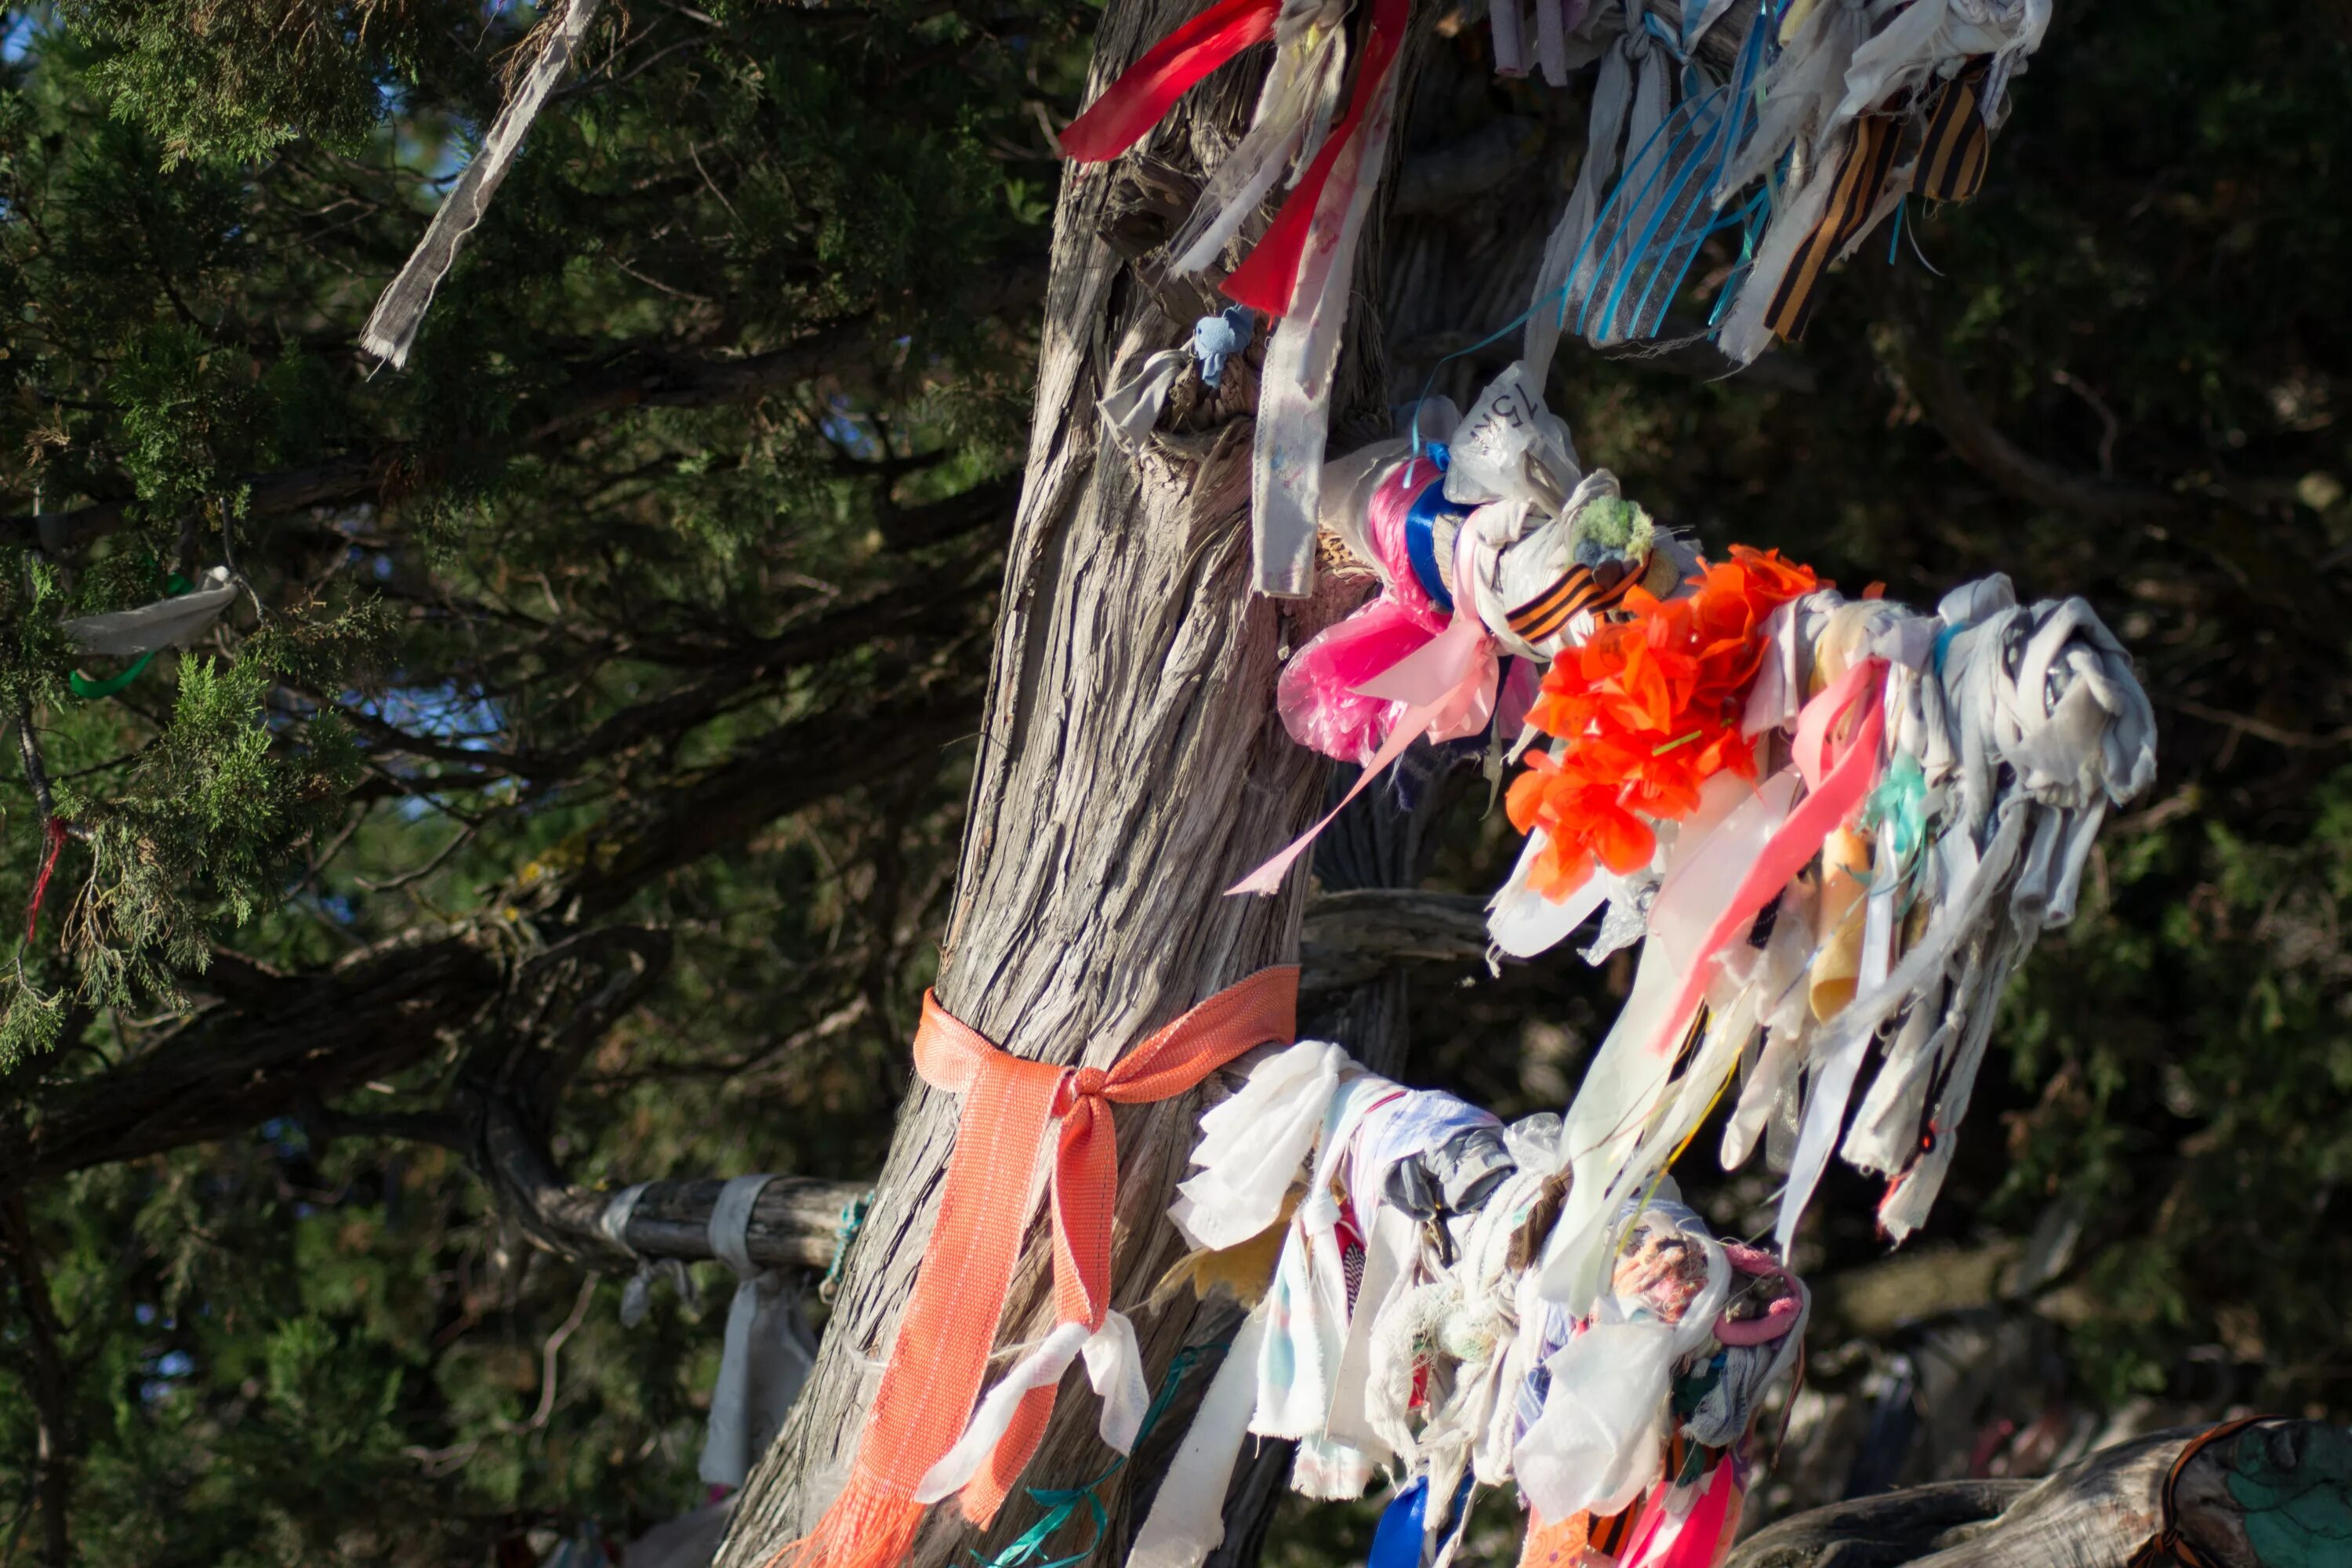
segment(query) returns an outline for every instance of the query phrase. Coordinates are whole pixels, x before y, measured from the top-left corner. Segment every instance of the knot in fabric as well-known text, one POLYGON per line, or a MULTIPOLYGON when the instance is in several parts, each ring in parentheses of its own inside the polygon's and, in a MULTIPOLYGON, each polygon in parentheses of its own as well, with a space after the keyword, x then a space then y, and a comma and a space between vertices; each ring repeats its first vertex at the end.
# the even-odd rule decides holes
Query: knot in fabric
POLYGON ((1076 1069, 1065 1080, 1064 1091, 1057 1099, 1056 1114, 1067 1115, 1077 1100, 1101 1099, 1109 1086, 1109 1075, 1101 1069, 1091 1067, 1082 1067, 1076 1069))
MULTIPOLYGON (((859 1445, 849 1482, 799 1552, 805 1568, 889 1568, 911 1543, 923 1507, 916 1499, 927 1474, 956 1445, 973 1412, 1030 1215, 1033 1172, 1050 1139, 1054 1152, 1050 1186, 1056 1324, 1101 1328, 1108 1312, 1118 1165, 1115 1127, 1102 1102, 1142 1103, 1171 1099, 1197 1086, 1209 1073, 1259 1045, 1294 1039, 1298 969, 1267 968, 1211 997, 1138 1044, 1109 1068, 1064 1067, 1013 1055, 950 1014, 928 993, 912 1054, 926 1083, 961 1097, 961 1117, 940 1193, 936 1222, 859 1445)), ((992 1519, 1041 1440, 1055 1398, 1052 1383, 1023 1394, 1009 1425, 961 1495, 965 1518, 982 1525, 992 1519)))
POLYGON ((1200 372, 1202 382, 1211 388, 1219 388, 1227 359, 1246 350, 1255 334, 1255 314, 1248 306, 1237 304, 1226 307, 1221 313, 1203 316, 1195 321, 1191 342, 1192 351, 1200 363, 1200 372))

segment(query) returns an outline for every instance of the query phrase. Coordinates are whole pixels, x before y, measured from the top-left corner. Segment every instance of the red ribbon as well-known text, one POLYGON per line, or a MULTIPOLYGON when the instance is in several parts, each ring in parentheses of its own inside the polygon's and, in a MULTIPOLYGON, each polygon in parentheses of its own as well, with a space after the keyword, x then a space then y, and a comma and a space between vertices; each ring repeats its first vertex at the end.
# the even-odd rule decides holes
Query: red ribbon
POLYGON ((1342 153, 1356 137, 1384 87, 1400 52, 1409 19, 1411 0, 1375 0, 1370 33, 1359 68, 1349 108, 1257 246, 1223 285, 1223 291, 1235 300, 1273 317, 1291 310, 1297 279, 1325 188, 1342 153))
POLYGON ((1223 0, 1176 29, 1136 62, 1059 135, 1063 154, 1081 162, 1103 162, 1117 156, 1145 136, 1183 93, 1247 47, 1272 38, 1281 0, 1223 0))
POLYGON ((52 816, 47 819, 45 826, 47 839, 47 851, 29 900, 26 914, 26 941, 28 945, 36 941, 38 913, 69 831, 62 818, 52 816))
MULTIPOLYGON (((1273 37, 1281 0, 1223 0, 1166 37, 1118 79, 1058 138, 1064 155, 1082 162, 1102 162, 1117 156, 1143 138, 1183 93, 1245 48, 1273 37)), ((1411 0, 1374 0, 1371 26, 1349 105, 1257 246, 1223 286, 1228 297, 1273 317, 1286 314, 1292 308, 1297 277, 1326 189, 1342 154, 1360 133, 1397 61, 1409 21, 1411 0)))

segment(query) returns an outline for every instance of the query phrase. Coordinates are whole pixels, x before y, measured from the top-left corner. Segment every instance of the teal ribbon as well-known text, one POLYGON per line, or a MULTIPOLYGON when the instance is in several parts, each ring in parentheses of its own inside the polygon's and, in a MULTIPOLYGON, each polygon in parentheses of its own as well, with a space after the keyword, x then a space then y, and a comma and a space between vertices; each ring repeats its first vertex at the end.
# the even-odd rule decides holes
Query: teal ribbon
POLYGON ((845 1268, 850 1247, 860 1229, 875 1195, 870 1190, 845 1205, 837 1226, 836 1244, 829 1265, 818 1286, 821 1299, 829 1300, 845 1268))
MULTIPOLYGON (((1040 1520, 992 1560, 982 1559, 975 1551, 970 1554, 983 1568, 1076 1568, 1095 1552, 1108 1526, 1108 1511, 1096 1492, 1126 1464, 1128 1456, 1118 1456, 1097 1478, 1082 1486, 1062 1489, 1024 1489, 1030 1500, 1046 1510, 1040 1520), (1082 1505, 1090 1512, 1092 1529, 1086 1545, 1074 1553, 1040 1562, 1049 1542, 1074 1519, 1082 1505)), ((1139 1426, 1136 1443, 1139 1447, 1171 1405, 1183 1377, 1206 1352, 1226 1348, 1216 1346, 1180 1350, 1139 1426)))
POLYGON ((1866 830, 1875 830, 1886 853, 1879 861, 1896 879, 1906 875, 1926 843, 1927 788, 1918 760, 1906 752, 1896 752, 1879 783, 1864 802, 1859 821, 1866 830))

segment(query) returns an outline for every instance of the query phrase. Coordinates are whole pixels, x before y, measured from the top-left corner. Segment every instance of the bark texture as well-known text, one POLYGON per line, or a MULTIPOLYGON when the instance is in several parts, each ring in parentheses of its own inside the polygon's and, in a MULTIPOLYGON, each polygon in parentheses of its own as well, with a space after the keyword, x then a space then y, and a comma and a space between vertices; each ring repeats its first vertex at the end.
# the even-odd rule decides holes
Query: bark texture
POLYGON ((2183 1543, 2212 1568, 2310 1568, 2343 1542, 2305 1527, 2346 1518, 2352 1495, 2342 1436, 2315 1422, 2279 1420, 2262 1424, 2199 1448, 2181 1474, 2174 1519, 2165 1520, 2160 1495, 2168 1471, 2202 1428, 2173 1429, 2105 1448, 2039 1481, 1977 1480, 1937 1483, 1817 1509, 1780 1521, 1737 1547, 1725 1568, 2125 1568, 2169 1522, 2183 1543), (2234 1479, 2263 1465, 2294 1499, 2275 1525, 2255 1517, 2263 1510, 2234 1479))
MULTIPOLYGON (((1120 195, 1133 179, 1116 166, 1068 170, 1057 216, 1032 442, 1007 573, 977 774, 938 990, 943 1005, 1007 1049, 1029 1058, 1107 1068, 1144 1035, 1221 987, 1297 953, 1301 878, 1276 900, 1225 899, 1223 890, 1308 820, 1323 797, 1325 765, 1286 739, 1269 700, 1283 644, 1313 629, 1319 605, 1284 605, 1247 595, 1250 419, 1237 416, 1196 437, 1132 457, 1100 441, 1095 405, 1119 359, 1186 341, 1190 290, 1146 287, 1101 236, 1118 232, 1124 252, 1160 219, 1120 195)), ((906 1106, 808 1392, 742 1497, 720 1563, 754 1568, 810 1526, 842 1483, 928 1238, 958 1117, 955 1100, 918 1083, 906 1106)), ((1114 1304, 1131 1310, 1176 1256, 1179 1239, 1160 1220, 1190 1147, 1198 1097, 1117 1111, 1121 1178, 1114 1244, 1114 1304)), ((1152 142, 1152 166, 1190 181, 1244 126, 1263 61, 1222 74, 1179 106, 1152 142)), ((1032 1485, 1071 1485, 1104 1468, 1092 1397, 1074 1380, 1028 1475, 1032 1485)), ((1097 39, 1097 86, 1196 8, 1189 0, 1139 0, 1108 7, 1097 39)), ((1003 1348, 1032 1341, 1050 1325, 1050 1250, 1040 1208, 998 1332, 1003 1348)), ((932 1510, 910 1562, 929 1568, 980 1544, 951 1506, 932 1510)), ((1137 1316, 1148 1369, 1156 1378, 1184 1339, 1193 1313, 1182 1305, 1137 1316)), ((1126 1537, 1128 1481, 1137 1465, 1099 1489, 1112 1514, 1102 1555, 1126 1537)), ((1351 348, 1335 415, 1355 405, 1378 372, 1351 348)), ((1000 1540, 1027 1528, 1034 1510, 1017 1492, 997 1522, 1000 1540)), ((1373 331, 1360 310, 1353 344, 1373 331)))

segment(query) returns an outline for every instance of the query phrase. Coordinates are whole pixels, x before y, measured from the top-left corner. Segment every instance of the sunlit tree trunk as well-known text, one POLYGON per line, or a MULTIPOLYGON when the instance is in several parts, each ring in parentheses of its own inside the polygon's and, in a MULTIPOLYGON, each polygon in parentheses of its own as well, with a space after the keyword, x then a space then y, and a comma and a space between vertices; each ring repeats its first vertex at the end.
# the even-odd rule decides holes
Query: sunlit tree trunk
MULTIPOLYGON (((1297 957, 1301 875, 1280 899, 1227 899, 1223 890, 1308 821, 1324 798, 1325 764, 1286 737, 1271 703, 1281 646, 1312 627, 1321 606, 1255 598, 1247 591, 1250 420, 1245 414, 1137 458, 1105 442, 1095 406, 1122 345, 1150 351, 1181 343, 1214 297, 1191 283, 1155 289, 1128 258, 1245 122, 1263 61, 1228 70, 1185 100, 1151 142, 1143 189, 1118 166, 1070 169, 1059 203, 1026 479, 1011 551, 961 865, 937 989, 947 1009, 1018 1055, 1107 1068, 1133 1042, 1206 995, 1261 967, 1297 957)), ((721 1563, 752 1568, 812 1524, 843 1481, 929 1235, 958 1116, 955 1100, 918 1082, 910 1092, 807 1393, 744 1495, 721 1563)), ((1162 1218, 1192 1140, 1196 1098, 1118 1110, 1120 1175, 1112 1300, 1131 1308, 1177 1256, 1178 1238, 1162 1218)), ((1028 1474, 1029 1484, 1059 1486, 1091 1478, 1106 1464, 1091 1394, 1066 1396, 1028 1474)), ((1197 7, 1192 0, 1113 0, 1097 37, 1097 86, 1197 7)), ((1335 448, 1381 428, 1370 311, 1359 310, 1335 406, 1335 448)), ((1041 1205, 999 1331, 1000 1346, 1034 1340, 1050 1326, 1050 1250, 1041 1205)), ((1192 1312, 1177 1307, 1137 1316, 1149 1373, 1157 1379, 1186 1334, 1192 1312)), ((951 1506, 933 1510, 911 1561, 938 1566, 976 1542, 951 1506)), ((1114 1515, 1098 1560, 1114 1560, 1127 1524, 1125 1470, 1101 1490, 1114 1515)), ((1016 1491, 996 1525, 1000 1538, 1024 1529, 1034 1511, 1016 1491)), ((1377 266, 1376 233, 1361 265, 1377 266)))

